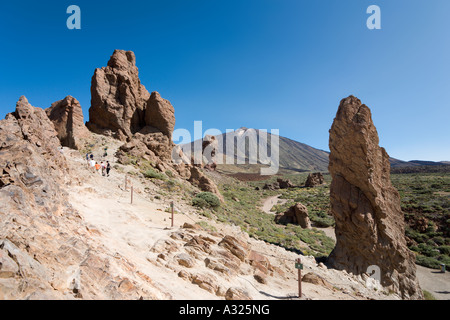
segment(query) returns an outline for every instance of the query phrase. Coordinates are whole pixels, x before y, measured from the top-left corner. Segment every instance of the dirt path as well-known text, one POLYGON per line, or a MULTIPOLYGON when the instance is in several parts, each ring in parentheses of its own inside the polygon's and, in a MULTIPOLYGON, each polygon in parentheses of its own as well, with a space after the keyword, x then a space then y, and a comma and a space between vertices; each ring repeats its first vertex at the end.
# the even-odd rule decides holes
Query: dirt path
POLYGON ((288 201, 285 199, 280 199, 278 198, 282 195, 278 195, 276 196, 272 196, 265 199, 264 198, 263 204, 261 208, 261 210, 268 214, 274 215, 275 213, 271 211, 272 207, 277 204, 279 203, 282 204, 286 203, 288 201))
POLYGON ((431 293, 436 299, 441 300, 450 300, 450 272, 442 273, 438 270, 431 269, 421 266, 417 266, 417 275, 421 288, 431 293))

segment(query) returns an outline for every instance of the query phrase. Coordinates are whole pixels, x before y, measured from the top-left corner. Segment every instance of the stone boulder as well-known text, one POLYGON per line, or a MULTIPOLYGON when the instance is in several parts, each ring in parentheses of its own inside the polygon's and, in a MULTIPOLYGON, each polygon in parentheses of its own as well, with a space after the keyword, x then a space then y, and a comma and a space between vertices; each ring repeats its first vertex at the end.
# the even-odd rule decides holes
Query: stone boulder
POLYGON ((62 145, 70 148, 80 150, 83 146, 83 140, 90 138, 90 133, 84 123, 82 109, 78 100, 68 95, 67 97, 52 104, 49 108, 45 110, 48 117, 53 123, 59 139, 62 145))
POLYGON ((401 210, 399 192, 391 185, 389 157, 384 148, 379 147, 379 138, 372 120, 370 109, 354 96, 342 100, 331 128, 329 141, 330 153, 329 171, 332 178, 330 189, 331 210, 336 222, 336 245, 328 259, 328 263, 331 267, 357 274, 365 274, 371 265, 380 268, 381 285, 405 299, 419 299, 424 298, 416 277, 415 255, 406 247, 404 215, 401 210))
POLYGON ((252 300, 252 299, 247 291, 246 291, 242 288, 232 287, 228 289, 225 294, 225 299, 228 300, 252 300))
POLYGON ((272 190, 270 191, 278 190, 280 189, 280 185, 279 182, 275 182, 271 183, 267 183, 263 186, 263 190, 272 190))
POLYGON ((309 174, 305 183, 305 187, 314 187, 320 185, 322 185, 324 182, 324 178, 322 174, 323 173, 318 172, 316 173, 311 173, 309 174))
POLYGON ((290 224, 288 223, 300 225, 303 229, 310 229, 311 225, 307 208, 303 204, 299 203, 291 207, 286 211, 282 214, 275 215, 275 222, 281 224, 290 224))
POLYGON ((277 182, 281 190, 282 189, 286 189, 295 187, 289 179, 285 180, 281 178, 277 178, 277 182))

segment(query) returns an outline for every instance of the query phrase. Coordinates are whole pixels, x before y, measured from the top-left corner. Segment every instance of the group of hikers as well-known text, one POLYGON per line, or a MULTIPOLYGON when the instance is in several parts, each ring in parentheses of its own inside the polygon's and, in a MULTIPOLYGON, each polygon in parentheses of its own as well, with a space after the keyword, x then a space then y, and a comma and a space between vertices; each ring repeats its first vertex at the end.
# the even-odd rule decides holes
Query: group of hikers
POLYGON ((94 160, 94 158, 93 154, 88 154, 87 152, 86 156, 86 160, 89 167, 95 172, 99 173, 100 175, 109 177, 109 175, 111 168, 109 161, 101 161, 100 164, 94 160))

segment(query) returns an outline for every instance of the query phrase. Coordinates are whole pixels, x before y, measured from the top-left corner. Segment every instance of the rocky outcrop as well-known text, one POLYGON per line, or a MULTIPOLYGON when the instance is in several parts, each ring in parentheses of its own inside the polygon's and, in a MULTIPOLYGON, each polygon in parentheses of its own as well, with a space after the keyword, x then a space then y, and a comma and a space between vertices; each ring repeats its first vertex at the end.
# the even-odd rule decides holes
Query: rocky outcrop
POLYGON ((84 123, 83 115, 81 106, 77 99, 67 95, 67 97, 52 104, 51 107, 45 110, 48 117, 53 123, 59 139, 62 145, 74 149, 81 149, 83 146, 83 141, 91 136, 84 123))
POLYGON ((309 174, 305 183, 305 187, 314 187, 320 185, 322 185, 324 182, 324 178, 322 174, 323 173, 317 172, 319 173, 311 173, 309 174))
POLYGON ((168 100, 162 98, 159 93, 155 91, 151 95, 147 102, 145 113, 145 121, 146 125, 156 128, 171 140, 173 131, 175 126, 175 121, 174 108, 168 100))
POLYGON ((264 190, 273 190, 286 189, 295 187, 289 179, 283 180, 285 179, 279 178, 276 179, 278 180, 272 183, 266 183, 263 187, 264 190))
MULTIPOLYGON (((127 279, 122 279, 116 270, 125 270, 126 266, 107 255, 104 247, 91 239, 89 230, 80 215, 70 204, 65 186, 79 184, 78 178, 70 171, 54 126, 43 109, 32 107, 25 97, 21 97, 14 112, 7 115, 0 123, 0 299, 125 299, 137 299, 141 296, 153 296, 127 279)), ((130 276, 137 274, 129 272, 130 276)))
POLYGON ((290 180, 288 179, 285 180, 281 178, 277 178, 277 182, 280 188, 280 189, 284 189, 293 188, 294 186, 290 180))
POLYGON ((285 213, 279 214, 275 216, 275 222, 281 224, 296 224, 300 225, 303 229, 311 229, 311 224, 307 208, 302 203, 297 203, 297 204, 289 208, 285 213))
MULTIPOLYGON (((95 133, 112 136, 125 142, 118 150, 115 155, 119 163, 128 164, 142 159, 147 161, 155 168, 164 172, 168 170, 178 173, 182 178, 187 179, 203 191, 214 192, 223 202, 223 198, 214 182, 199 170, 195 170, 180 148, 176 148, 172 140, 172 136, 175 125, 175 119, 174 108, 168 100, 162 98, 158 92, 149 93, 141 83, 134 53, 130 51, 115 50, 108 63, 107 67, 97 69, 92 79, 91 92, 91 107, 89 111, 90 118, 87 127, 95 133), (182 159, 183 163, 174 163, 172 159, 182 159)), ((207 164, 207 169, 215 169, 215 161, 207 164)))
POLYGON ((145 111, 150 95, 145 86, 141 84, 135 56, 133 51, 115 50, 106 67, 96 69, 92 78, 91 89, 91 106, 89 110, 89 121, 86 125, 92 131, 99 134, 109 135, 121 140, 125 140, 140 130, 145 126, 145 111))
POLYGON ((329 266, 357 274, 362 274, 368 271, 369 265, 380 268, 381 285, 388 288, 405 299, 419 299, 423 296, 416 277, 415 256, 407 249, 404 231, 404 217, 401 210, 399 192, 391 185, 389 156, 384 149, 380 147, 377 131, 372 121, 370 109, 357 98, 351 96, 342 100, 330 131, 329 147, 331 151, 329 169, 332 179, 330 188, 331 210, 336 222, 336 245, 328 260, 329 266))
POLYGON ((192 184, 196 186, 201 190, 205 192, 210 192, 215 194, 220 200, 223 203, 224 199, 216 185, 212 180, 212 179, 206 176, 198 167, 193 166, 191 167, 190 168, 190 177, 188 180, 192 184))

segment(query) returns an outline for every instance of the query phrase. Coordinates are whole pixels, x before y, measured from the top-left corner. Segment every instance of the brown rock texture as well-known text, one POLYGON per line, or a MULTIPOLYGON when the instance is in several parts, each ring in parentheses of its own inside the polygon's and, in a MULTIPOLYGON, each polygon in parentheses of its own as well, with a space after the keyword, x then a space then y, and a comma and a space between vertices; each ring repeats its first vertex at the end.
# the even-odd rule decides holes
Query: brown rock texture
POLYGON ((90 134, 84 123, 84 120, 81 106, 77 99, 70 96, 69 96, 52 104, 51 107, 45 110, 48 117, 53 123, 59 139, 62 145, 74 149, 81 149, 83 145, 83 139, 89 138, 90 134))
POLYGON ((190 169, 191 175, 190 173, 190 177, 188 181, 192 184, 196 186, 201 190, 205 192, 210 192, 215 194, 220 200, 223 203, 224 199, 218 188, 214 182, 201 171, 202 170, 197 167, 193 166, 190 169))
POLYGON ((110 135, 121 140, 125 140, 140 130, 145 126, 145 110, 150 94, 140 82, 138 69, 136 66, 136 61, 135 54, 131 51, 115 50, 106 67, 96 69, 91 84, 91 106, 89 110, 89 121, 86 125, 92 131, 99 134, 110 135))
POLYGON ((290 180, 288 179, 285 180, 281 178, 277 178, 277 182, 279 185, 280 189, 286 189, 294 187, 294 186, 290 180))
POLYGON ((314 187, 320 185, 324 183, 324 178, 322 174, 323 173, 317 172, 319 173, 311 173, 309 174, 305 183, 305 187, 314 187))
POLYGON ((303 229, 310 229, 311 225, 307 208, 302 203, 298 203, 291 207, 285 212, 281 214, 276 215, 275 220, 276 223, 285 224, 291 223, 300 225, 303 229))
POLYGON ((416 276, 415 257, 407 248, 404 231, 404 217, 401 210, 399 192, 391 185, 389 156, 384 149, 380 147, 377 131, 372 121, 370 109, 354 96, 342 100, 331 128, 329 141, 330 153, 329 171, 332 177, 332 182, 330 188, 331 210, 336 222, 336 245, 328 260, 329 266, 357 274, 366 273, 369 266, 378 266, 381 271, 381 285, 400 295, 404 299, 419 299, 423 298, 416 276))
POLYGON ((150 126, 156 128, 169 138, 171 141, 173 132, 175 125, 175 121, 174 108, 168 100, 162 98, 159 93, 155 91, 150 96, 148 100, 145 112, 145 123, 150 126))

